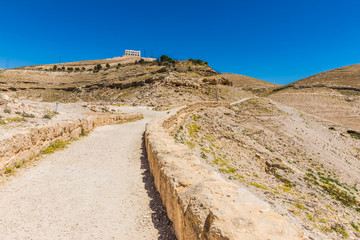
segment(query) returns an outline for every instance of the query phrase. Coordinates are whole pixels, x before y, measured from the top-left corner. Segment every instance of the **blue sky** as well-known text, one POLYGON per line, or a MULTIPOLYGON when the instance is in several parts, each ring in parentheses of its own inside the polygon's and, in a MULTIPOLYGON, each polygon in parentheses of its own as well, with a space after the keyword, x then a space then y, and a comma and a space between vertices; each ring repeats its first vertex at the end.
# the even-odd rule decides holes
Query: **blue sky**
POLYGON ((56 63, 61 55, 63 62, 68 61, 108 58, 122 55, 125 49, 133 49, 146 50, 146 56, 153 55, 157 57, 164 54, 177 59, 198 58, 205 60, 218 71, 237 73, 254 77, 280 84, 285 84, 319 72, 351 64, 360 63, 360 1, 354 0, 271 0, 205 1, 201 0, 163 1, 81 1, 43 1, 14 0, 0 2, 0 68, 4 68, 9 58, 10 67, 39 64, 56 63))

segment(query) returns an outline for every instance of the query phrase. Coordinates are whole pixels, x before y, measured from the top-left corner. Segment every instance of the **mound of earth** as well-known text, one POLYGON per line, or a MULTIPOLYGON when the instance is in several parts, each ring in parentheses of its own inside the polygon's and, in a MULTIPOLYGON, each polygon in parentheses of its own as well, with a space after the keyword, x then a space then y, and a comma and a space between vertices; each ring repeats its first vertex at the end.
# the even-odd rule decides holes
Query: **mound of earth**
POLYGON ((360 194, 359 190, 360 178, 360 132, 348 132, 342 125, 323 120, 264 98, 255 98, 230 106, 232 107, 204 108, 196 111, 186 119, 185 124, 178 129, 174 136, 177 142, 185 144, 197 152, 205 165, 222 173, 223 177, 245 187, 270 204, 274 210, 286 217, 290 222, 300 227, 309 239, 338 239, 344 237, 351 239, 360 239, 360 194))
POLYGON ((221 77, 230 81, 233 83, 233 86, 241 88, 241 89, 251 91, 255 93, 260 93, 267 92, 276 88, 280 86, 280 85, 275 84, 258 79, 238 74, 228 73, 221 73, 221 77))
POLYGON ((5 91, 10 95, 17 97, 23 97, 33 100, 51 102, 55 101, 64 102, 75 102, 79 101, 94 102, 100 101, 113 103, 165 107, 197 101, 234 101, 242 97, 253 96, 252 93, 232 86, 232 82, 224 78, 207 65, 187 61, 177 62, 173 65, 165 65, 153 59, 142 59, 138 57, 119 57, 120 58, 69 63, 53 65, 31 66, 8 70, 0 73, 0 91, 5 91))

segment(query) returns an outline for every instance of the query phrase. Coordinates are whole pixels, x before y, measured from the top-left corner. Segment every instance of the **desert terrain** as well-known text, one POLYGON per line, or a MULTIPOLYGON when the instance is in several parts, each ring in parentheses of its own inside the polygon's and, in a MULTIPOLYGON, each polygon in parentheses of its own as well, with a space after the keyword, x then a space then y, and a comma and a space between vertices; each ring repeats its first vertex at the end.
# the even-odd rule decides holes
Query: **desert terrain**
POLYGON ((174 135, 174 139, 179 143, 184 144, 193 149, 204 162, 221 173, 229 180, 245 187, 265 201, 292 222, 302 228, 309 239, 338 239, 342 237, 359 238, 360 236, 357 230, 359 226, 360 196, 358 185, 360 181, 360 143, 358 138, 348 133, 346 128, 336 123, 324 120, 272 101, 266 98, 254 98, 226 107, 221 107, 208 109, 204 108, 193 112, 179 128, 174 135))
MULTIPOLYGON (((148 239, 205 239, 201 231, 210 236, 212 231, 225 239, 241 239, 241 235, 233 235, 224 228, 212 227, 213 219, 226 222, 229 210, 200 204, 199 219, 190 218, 191 224, 180 223, 169 202, 178 195, 180 200, 192 183, 182 182, 171 191, 163 191, 172 188, 171 181, 159 184, 155 164, 167 166, 165 159, 173 151, 176 157, 187 159, 189 154, 176 153, 177 148, 185 149, 201 160, 195 162, 207 170, 207 174, 234 184, 245 192, 245 199, 257 199, 261 206, 268 206, 280 222, 284 221, 295 227, 288 238, 283 230, 273 231, 284 235, 256 235, 257 239, 352 239, 360 239, 360 122, 359 65, 353 65, 318 74, 284 86, 237 74, 218 73, 201 60, 176 61, 170 58, 158 59, 123 56, 108 59, 22 67, 0 71, 0 140, 4 143, 0 149, 2 178, 0 207, 3 211, 14 202, 29 199, 25 205, 17 205, 0 218, 0 222, 8 227, 2 234, 3 239, 30 238, 42 232, 42 240, 57 232, 57 239, 95 238, 110 237, 117 239, 125 232, 124 239, 148 239), (146 156, 150 156, 143 141, 150 141, 144 133, 146 124, 161 121, 171 140, 154 139, 172 147, 158 159, 151 159, 150 167, 146 156), (48 150, 62 143, 66 144, 57 152, 48 150), (56 197, 56 191, 70 193, 56 197), (214 217, 216 210, 225 214, 214 217), (177 123, 168 127, 169 120, 177 123), (47 183, 59 180, 54 186, 47 183), (95 207, 101 202, 101 211, 95 207), (192 232, 191 238, 186 237, 188 232, 192 232), (190 107, 197 102, 200 107, 190 107), (178 114, 187 109, 185 114, 178 114)), ((191 169, 186 169, 186 179, 196 179, 191 169)), ((168 172, 170 179, 179 176, 175 168, 168 172)), ((251 215, 239 222, 255 221, 251 215)), ((195 194, 190 197, 190 202, 202 197, 195 194)), ((183 216, 189 214, 184 209, 183 216)))
POLYGON ((230 81, 224 78, 204 63, 192 61, 177 62, 169 67, 168 62, 160 63, 153 59, 142 58, 143 61, 135 57, 125 56, 108 60, 87 61, 62 64, 25 67, 7 70, 0 73, 0 90, 18 98, 24 98, 37 101, 54 102, 99 102, 116 103, 160 107, 169 107, 196 101, 234 101, 244 95, 250 95, 252 93, 230 86, 230 81))
POLYGON ((359 79, 360 69, 360 65, 356 64, 339 68, 311 76, 306 78, 276 89, 270 93, 268 97, 276 101, 284 104, 304 111, 311 114, 333 121, 343 124, 353 130, 360 130, 359 113, 360 115, 360 83, 359 79))

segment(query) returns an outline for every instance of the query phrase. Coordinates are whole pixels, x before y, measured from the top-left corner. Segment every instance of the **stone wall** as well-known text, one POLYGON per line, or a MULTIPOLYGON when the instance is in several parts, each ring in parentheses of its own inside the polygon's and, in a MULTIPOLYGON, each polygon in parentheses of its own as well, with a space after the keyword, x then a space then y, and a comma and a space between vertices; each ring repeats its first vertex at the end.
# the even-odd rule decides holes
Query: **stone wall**
POLYGON ((203 166, 199 158, 185 145, 176 143, 172 137, 174 132, 183 123, 184 119, 196 109, 208 107, 216 107, 225 104, 209 103, 197 103, 182 109, 169 117, 149 123, 146 128, 145 139, 150 169, 154 177, 155 184, 165 206, 169 218, 173 223, 178 240, 205 239, 272 239, 281 240, 304 239, 303 233, 293 226, 283 217, 272 210, 268 204, 260 200, 247 190, 233 183, 225 181, 217 172, 209 170, 203 166))
POLYGON ((61 140, 68 140, 79 137, 84 132, 90 131, 99 126, 117 123, 123 121, 133 120, 142 118, 142 114, 97 114, 70 122, 62 122, 54 124, 49 123, 49 125, 41 127, 37 127, 25 129, 18 133, 11 136, 11 137, 0 140, 0 170, 13 166, 17 162, 23 162, 32 159, 53 142, 58 139, 61 140))

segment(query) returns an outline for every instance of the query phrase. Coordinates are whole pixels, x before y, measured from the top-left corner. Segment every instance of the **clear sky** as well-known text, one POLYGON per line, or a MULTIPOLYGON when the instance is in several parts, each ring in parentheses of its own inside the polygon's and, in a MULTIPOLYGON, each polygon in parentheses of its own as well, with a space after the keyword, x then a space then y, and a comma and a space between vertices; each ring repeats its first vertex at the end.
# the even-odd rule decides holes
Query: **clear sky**
POLYGON ((351 64, 360 63, 360 0, 350 0, 230 0, 214 1, 208 0, 156 1, 134 0, 130 1, 110 0, 106 1, 76 0, 53 1, 3 0, 0 4, 0 68, 5 68, 8 58, 10 67, 39 64, 56 63, 61 55, 62 62, 107 58, 123 55, 125 49, 145 50, 148 58, 151 54, 158 58, 162 53, 181 60, 187 58, 199 58, 207 61, 216 71, 238 73, 281 84, 285 84, 319 72, 351 64))

